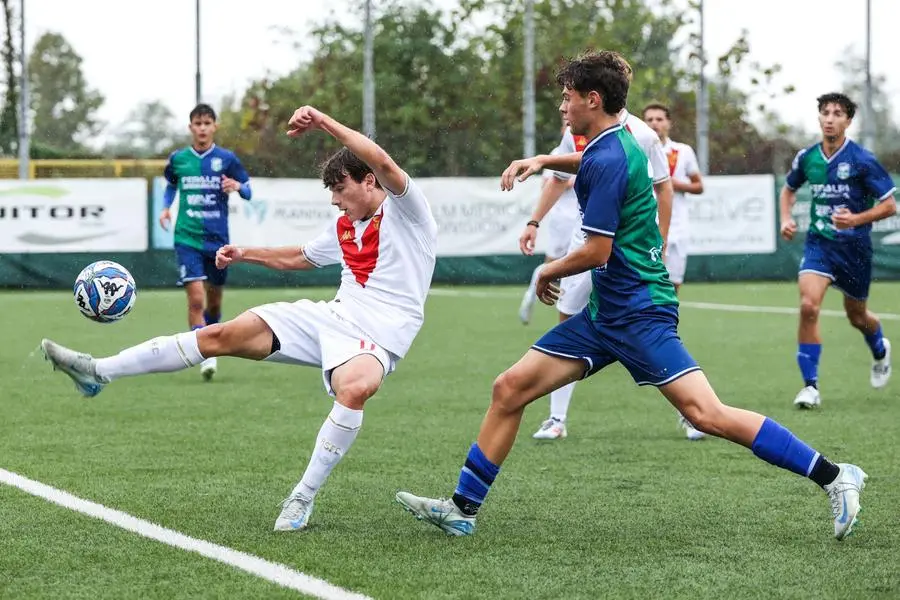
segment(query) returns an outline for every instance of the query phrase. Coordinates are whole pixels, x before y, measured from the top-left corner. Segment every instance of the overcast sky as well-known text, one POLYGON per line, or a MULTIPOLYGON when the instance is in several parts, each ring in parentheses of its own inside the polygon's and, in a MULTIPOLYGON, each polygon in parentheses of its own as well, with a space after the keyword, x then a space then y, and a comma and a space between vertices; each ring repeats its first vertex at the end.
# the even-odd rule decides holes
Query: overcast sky
MULTIPOLYGON (((161 99, 184 120, 194 101, 194 0, 25 0, 27 46, 45 31, 61 32, 84 59, 84 70, 90 85, 100 90, 106 100, 99 117, 112 126, 121 122, 135 105, 142 100, 161 99)), ((798 91, 773 105, 783 117, 810 130, 816 129, 815 96, 840 87, 840 78, 833 66, 849 44, 864 51, 866 0, 705 0, 707 51, 712 58, 724 52, 745 27, 749 32, 752 58, 767 64, 780 61, 784 68, 784 81, 793 83, 798 91)), ((268 72, 281 75, 296 65, 299 54, 276 29, 286 27, 302 32, 333 13, 346 14, 349 0, 202 0, 201 45, 204 98, 216 105, 224 95, 242 92, 248 82, 268 72)), ((873 72, 887 75, 889 91, 895 93, 900 85, 900 62, 891 36, 900 15, 900 0, 872 0, 872 23, 873 72)), ((456 3, 452 0, 435 0, 438 5, 449 6, 456 3)))

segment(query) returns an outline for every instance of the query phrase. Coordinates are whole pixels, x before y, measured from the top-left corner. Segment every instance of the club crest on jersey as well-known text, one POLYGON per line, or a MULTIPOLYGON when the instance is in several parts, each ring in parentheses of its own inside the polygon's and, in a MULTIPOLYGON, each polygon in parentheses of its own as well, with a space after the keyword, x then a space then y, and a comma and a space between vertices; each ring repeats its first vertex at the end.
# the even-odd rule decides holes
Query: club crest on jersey
POLYGON ((210 167, 212 171, 216 172, 220 172, 223 167, 223 163, 222 159, 218 157, 215 157, 210 160, 210 167))
POLYGON ((836 171, 837 178, 843 180, 848 179, 850 175, 850 167, 849 163, 844 162, 838 164, 836 171))

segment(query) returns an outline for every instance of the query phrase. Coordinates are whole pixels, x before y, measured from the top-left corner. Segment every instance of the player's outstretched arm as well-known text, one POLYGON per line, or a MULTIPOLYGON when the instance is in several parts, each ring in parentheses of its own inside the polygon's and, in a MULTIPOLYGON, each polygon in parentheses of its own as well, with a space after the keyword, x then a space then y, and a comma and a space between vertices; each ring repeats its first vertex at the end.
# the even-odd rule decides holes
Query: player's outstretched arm
POLYGON ((216 256, 216 268, 222 269, 239 262, 259 265, 276 270, 309 270, 316 267, 306 258, 302 247, 294 246, 271 248, 244 248, 232 245, 225 245, 218 250, 216 256))
POLYGON ((548 297, 547 291, 552 283, 566 277, 587 271, 607 263, 612 252, 613 238, 608 236, 588 234, 585 244, 562 258, 548 263, 541 269, 536 288, 536 293, 539 299, 546 304, 552 304, 555 299, 552 288, 548 297))
POLYGON ((288 136, 296 137, 311 129, 320 129, 331 135, 371 168, 381 185, 395 195, 401 195, 407 188, 407 175, 379 145, 361 133, 346 126, 324 113, 310 106, 305 106, 296 110, 289 123, 288 136))
POLYGON ((501 190, 508 191, 513 189, 515 181, 524 181, 531 176, 546 168, 567 173, 576 173, 580 167, 582 152, 553 155, 539 155, 534 157, 513 161, 501 175, 501 190))

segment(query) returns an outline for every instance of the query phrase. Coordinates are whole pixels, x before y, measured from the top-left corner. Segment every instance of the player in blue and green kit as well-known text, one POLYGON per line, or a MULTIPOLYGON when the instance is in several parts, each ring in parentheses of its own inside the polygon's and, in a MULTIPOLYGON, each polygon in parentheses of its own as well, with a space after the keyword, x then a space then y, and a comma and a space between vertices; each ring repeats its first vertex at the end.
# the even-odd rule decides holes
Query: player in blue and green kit
MULTIPOLYGON (((192 145, 172 153, 165 168, 164 175, 168 183, 164 198, 164 208, 159 217, 160 225, 166 230, 171 220, 170 208, 177 196, 179 200, 174 235, 174 245, 180 273, 178 284, 183 286, 187 294, 189 327, 196 329, 219 322, 222 314, 222 299, 227 273, 215 267, 215 256, 218 249, 229 243, 228 212, 229 193, 237 192, 244 200, 250 200, 252 195, 248 174, 235 154, 214 144, 214 135, 217 128, 215 111, 208 104, 199 104, 189 114, 192 145)), ((200 373, 207 381, 213 377, 217 369, 216 358, 203 360, 200 373)))
POLYGON ((818 97, 819 121, 823 136, 822 141, 799 152, 793 162, 780 198, 782 237, 791 241, 798 228, 790 212, 796 200, 796 192, 805 182, 809 182, 811 195, 810 222, 798 279, 801 298, 797 361, 805 384, 793 402, 799 408, 811 408, 821 404, 818 386, 818 366, 822 345, 818 322, 820 307, 829 285, 843 292, 845 313, 852 326, 862 332, 873 356, 869 382, 876 389, 885 387, 891 375, 891 348, 889 340, 883 336, 881 324, 877 316, 867 309, 867 300, 871 277, 873 251, 870 236, 872 223, 896 214, 895 187, 891 177, 871 153, 846 137, 846 131, 855 115, 856 105, 845 94, 831 93, 818 97))
POLYGON ((656 222, 657 207, 648 170, 648 161, 633 136, 620 126, 617 116, 625 105, 629 84, 615 52, 598 52, 568 62, 556 79, 563 88, 562 112, 575 135, 586 135, 590 141, 582 154, 543 156, 513 162, 503 175, 502 189, 511 189, 515 178, 523 179, 546 168, 577 173, 575 187, 583 217, 584 247, 546 265, 539 278, 538 293, 543 302, 552 304, 559 294, 554 280, 590 270, 594 289, 586 309, 548 331, 523 357, 494 381, 492 399, 476 442, 470 449, 451 500, 421 497, 405 492, 397 493, 397 501, 415 515, 454 535, 474 534, 476 515, 514 442, 526 405, 567 383, 592 375, 614 362, 621 362, 639 385, 654 385, 698 429, 743 445, 765 461, 813 480, 825 490, 831 501, 835 536, 842 540, 851 530, 859 510, 859 497, 866 475, 857 465, 831 463, 778 423, 761 415, 722 404, 678 336, 678 300, 663 263, 663 241, 656 222))

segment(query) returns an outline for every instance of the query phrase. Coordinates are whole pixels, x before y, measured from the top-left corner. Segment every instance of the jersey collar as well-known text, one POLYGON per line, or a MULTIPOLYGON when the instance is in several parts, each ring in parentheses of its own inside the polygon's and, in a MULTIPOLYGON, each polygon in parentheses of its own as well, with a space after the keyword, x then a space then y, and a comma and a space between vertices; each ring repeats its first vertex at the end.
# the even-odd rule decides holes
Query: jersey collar
POLYGON ((192 153, 199 158, 203 158, 210 154, 216 147, 214 142, 206 151, 201 154, 197 152, 195 148, 191 145, 189 147, 192 153))
POLYGON ((818 148, 821 156, 825 162, 829 164, 847 147, 850 142, 850 138, 846 137, 844 142, 834 153, 831 157, 826 157, 824 153, 823 146, 821 142, 819 143, 818 148))
POLYGON ((592 139, 582 151, 585 152, 596 142, 607 135, 615 132, 623 128, 622 127, 621 123, 610 127, 604 130, 592 139))

